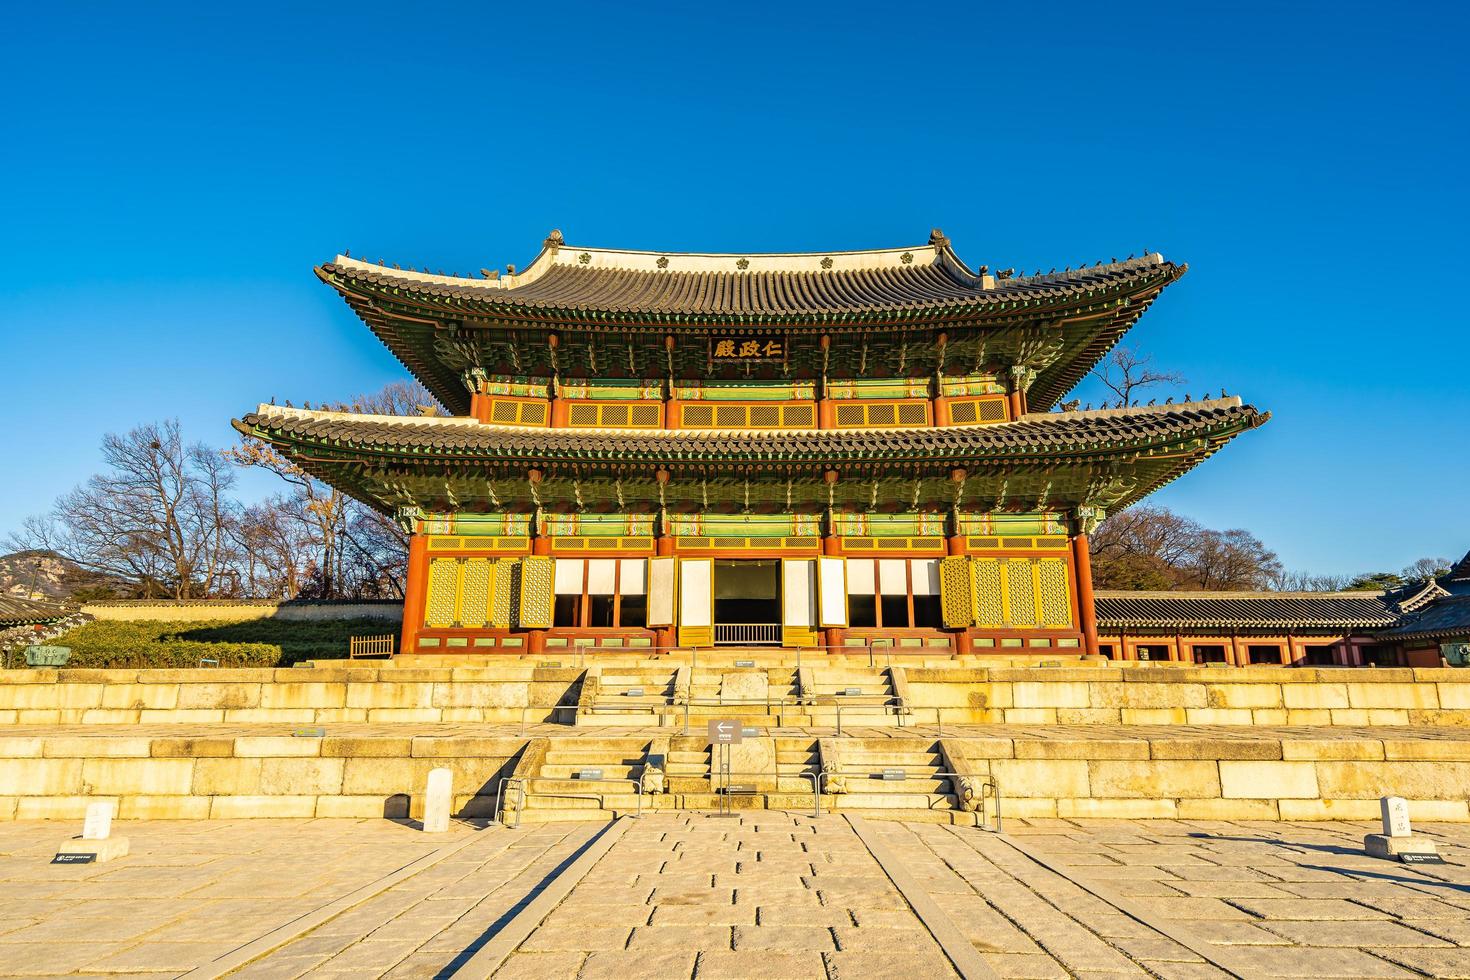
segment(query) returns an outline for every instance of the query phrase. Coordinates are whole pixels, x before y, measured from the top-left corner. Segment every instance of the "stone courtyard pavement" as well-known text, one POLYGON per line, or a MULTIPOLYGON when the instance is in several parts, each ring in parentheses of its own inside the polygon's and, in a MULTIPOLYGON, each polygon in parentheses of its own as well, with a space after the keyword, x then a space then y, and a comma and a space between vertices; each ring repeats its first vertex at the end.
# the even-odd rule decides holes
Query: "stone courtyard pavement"
POLYGON ((808 978, 995 976, 1010 978, 1415 977, 1470 978, 1470 826, 1424 825, 1450 863, 1410 867, 1367 858, 1360 851, 1365 824, 1236 823, 1188 821, 1010 821, 1004 835, 938 824, 801 816, 761 811, 725 818, 710 814, 662 813, 613 825, 564 823, 509 829, 457 823, 436 837, 389 821, 281 820, 119 823, 114 832, 131 837, 131 855, 103 866, 51 866, 46 862, 74 825, 55 822, 0 823, 0 976, 378 977, 619 978, 808 978))

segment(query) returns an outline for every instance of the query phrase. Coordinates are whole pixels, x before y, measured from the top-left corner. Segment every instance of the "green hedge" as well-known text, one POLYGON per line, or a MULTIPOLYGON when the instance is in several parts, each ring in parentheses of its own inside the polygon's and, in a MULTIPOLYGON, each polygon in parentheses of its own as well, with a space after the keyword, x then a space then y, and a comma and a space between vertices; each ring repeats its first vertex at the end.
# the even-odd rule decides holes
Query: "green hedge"
POLYGON ((265 619, 240 622, 222 621, 94 621, 78 627, 49 643, 73 649, 67 668, 163 668, 197 667, 201 658, 218 659, 220 667, 286 667, 305 660, 347 658, 351 636, 378 635, 398 632, 393 622, 371 619, 296 622, 265 619))

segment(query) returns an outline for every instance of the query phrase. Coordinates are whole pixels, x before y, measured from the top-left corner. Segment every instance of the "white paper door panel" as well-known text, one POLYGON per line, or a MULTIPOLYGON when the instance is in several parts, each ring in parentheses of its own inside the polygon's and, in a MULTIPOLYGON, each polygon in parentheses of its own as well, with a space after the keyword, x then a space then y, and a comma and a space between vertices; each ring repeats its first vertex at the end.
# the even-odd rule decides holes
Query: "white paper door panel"
POLYGON ((782 625, 790 627, 811 627, 815 625, 816 615, 816 578, 815 561, 810 559, 789 559, 782 562, 783 612, 782 625))
POLYGON ((557 595, 581 595, 585 564, 585 560, 579 559, 554 559, 555 565, 554 590, 557 595))
POLYGON ((614 595, 617 559, 590 559, 588 563, 588 595, 614 595))
POLYGON ((907 561, 903 559, 880 559, 879 564, 879 582, 881 593, 888 596, 907 596, 907 561))
POLYGON ((875 582, 874 559, 858 559, 848 559, 847 563, 848 595, 875 595, 875 582))
POLYGON ((646 560, 638 558, 621 559, 621 566, 619 576, 619 590, 622 595, 644 595, 646 591, 646 560))
POLYGON ((713 602, 712 585, 712 559, 682 559, 680 563, 679 576, 680 595, 679 624, 684 627, 712 626, 712 606, 713 602))
POLYGON ((913 561, 911 569, 913 595, 940 595, 939 575, 940 559, 918 559, 913 561))
POLYGON ((650 627, 663 627, 675 625, 677 563, 678 559, 670 557, 648 559, 649 581, 649 596, 647 622, 650 627))
POLYGON ((845 627, 847 623, 847 588, 845 570, 845 559, 838 557, 824 557, 817 558, 818 566, 818 581, 820 596, 820 627, 845 627))

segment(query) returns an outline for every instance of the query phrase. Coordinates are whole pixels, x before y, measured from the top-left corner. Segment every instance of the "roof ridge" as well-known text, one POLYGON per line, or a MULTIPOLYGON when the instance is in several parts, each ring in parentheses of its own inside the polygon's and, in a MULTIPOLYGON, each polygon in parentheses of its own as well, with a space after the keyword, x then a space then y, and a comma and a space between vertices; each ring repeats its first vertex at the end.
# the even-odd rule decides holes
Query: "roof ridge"
POLYGON ((1225 396, 1220 398, 1183 402, 1170 402, 1154 405, 1139 405, 1122 407, 1066 411, 1030 412, 1013 421, 1022 421, 1061 417, 1072 418, 1104 418, 1184 410, 1212 410, 1224 408, 1238 408, 1245 407, 1241 396, 1225 396))

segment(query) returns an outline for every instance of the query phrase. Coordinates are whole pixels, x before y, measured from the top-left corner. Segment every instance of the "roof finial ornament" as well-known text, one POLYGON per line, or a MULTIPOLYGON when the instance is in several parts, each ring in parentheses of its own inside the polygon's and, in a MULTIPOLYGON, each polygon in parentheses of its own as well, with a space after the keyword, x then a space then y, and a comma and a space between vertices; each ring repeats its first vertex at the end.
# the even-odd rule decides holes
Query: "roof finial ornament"
POLYGON ((513 264, 507 264, 507 275, 512 276, 516 275, 516 266, 513 264))
POLYGON ((482 277, 488 280, 493 280, 498 278, 499 273, 498 269, 481 268, 479 271, 482 277))
POLYGON ((564 243, 563 235, 560 229, 552 229, 544 241, 544 247, 551 249, 555 249, 561 247, 564 243))
POLYGON ((351 257, 350 253, 350 249, 344 249, 343 253, 344 257, 351 257))
POLYGON ((929 239, 929 245, 937 247, 948 247, 951 241, 944 234, 940 228, 931 228, 931 233, 929 239))

